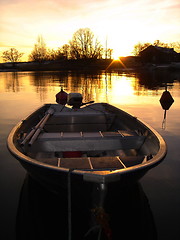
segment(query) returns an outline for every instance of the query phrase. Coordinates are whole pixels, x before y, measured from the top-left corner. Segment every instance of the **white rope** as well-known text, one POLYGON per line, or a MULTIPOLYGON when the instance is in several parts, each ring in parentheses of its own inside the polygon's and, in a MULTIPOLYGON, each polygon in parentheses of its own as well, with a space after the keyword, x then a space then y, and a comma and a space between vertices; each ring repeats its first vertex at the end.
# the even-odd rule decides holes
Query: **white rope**
POLYGON ((72 212, 72 207, 71 194, 72 196, 71 191, 71 173, 72 173, 74 169, 69 169, 68 176, 68 191, 67 189, 68 193, 68 240, 72 240, 72 213, 71 210, 72 212))

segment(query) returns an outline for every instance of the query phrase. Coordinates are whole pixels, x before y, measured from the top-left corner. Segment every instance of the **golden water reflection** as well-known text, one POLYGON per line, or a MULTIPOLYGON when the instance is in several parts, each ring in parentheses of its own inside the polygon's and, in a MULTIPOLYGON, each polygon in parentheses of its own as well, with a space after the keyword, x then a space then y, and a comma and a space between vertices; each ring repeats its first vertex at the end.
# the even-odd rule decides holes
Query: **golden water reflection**
POLYGON ((18 106, 19 109, 31 109, 44 103, 55 103, 55 94, 59 91, 61 86, 66 92, 79 92, 83 94, 84 102, 93 100, 96 102, 107 102, 121 107, 125 109, 132 108, 132 106, 144 108, 148 105, 152 107, 157 105, 160 110, 159 99, 166 86, 167 85, 170 92, 175 100, 175 103, 173 107, 180 103, 179 99, 180 93, 180 72, 175 72, 165 71, 157 72, 153 71, 149 72, 148 71, 135 73, 129 72, 124 73, 112 72, 92 72, 88 73, 76 72, 13 72, 0 72, 0 99, 1 103, 5 102, 7 106, 14 108, 18 106))

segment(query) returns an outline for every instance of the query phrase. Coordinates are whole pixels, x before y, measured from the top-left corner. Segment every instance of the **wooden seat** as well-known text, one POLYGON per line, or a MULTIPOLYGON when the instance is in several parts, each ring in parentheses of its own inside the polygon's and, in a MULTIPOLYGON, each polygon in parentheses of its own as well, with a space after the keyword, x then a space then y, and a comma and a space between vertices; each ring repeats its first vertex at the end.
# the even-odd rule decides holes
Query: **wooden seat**
POLYGON ((46 133, 46 132, 39 134, 41 135, 37 138, 40 140, 53 140, 57 139, 61 140, 70 139, 79 139, 98 138, 112 138, 117 137, 115 138, 127 137, 131 137, 136 136, 138 137, 137 133, 135 131, 131 131, 119 130, 118 131, 114 131, 108 132, 104 131, 88 132, 60 132, 46 133))
POLYGON ((143 144, 145 137, 143 136, 139 136, 134 132, 127 131, 109 132, 104 132, 98 131, 100 132, 75 132, 45 133, 41 133, 38 138, 34 145, 38 148, 43 151, 51 152, 72 151, 101 151, 107 150, 130 149, 138 149, 143 144))
POLYGON ((56 112, 48 121, 45 126, 45 130, 49 132, 60 131, 72 132, 79 131, 99 131, 97 130, 105 131, 110 127, 112 123, 114 118, 114 114, 106 113, 102 114, 102 112, 96 111, 89 111, 84 113, 82 108, 77 111, 63 112, 56 112))

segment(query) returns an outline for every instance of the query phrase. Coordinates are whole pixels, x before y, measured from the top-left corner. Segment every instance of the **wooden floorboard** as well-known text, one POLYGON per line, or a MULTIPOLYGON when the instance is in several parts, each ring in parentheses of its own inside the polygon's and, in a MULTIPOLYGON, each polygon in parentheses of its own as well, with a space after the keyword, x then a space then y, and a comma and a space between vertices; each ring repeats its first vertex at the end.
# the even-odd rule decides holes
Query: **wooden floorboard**
POLYGON ((90 158, 92 165, 94 169, 110 168, 115 168, 120 169, 125 167, 120 163, 120 162, 117 157, 112 157, 108 156, 110 157, 99 157, 101 158, 96 157, 92 157, 90 158))
POLYGON ((60 167, 72 169, 91 169, 88 159, 89 158, 61 158, 60 161, 60 167))

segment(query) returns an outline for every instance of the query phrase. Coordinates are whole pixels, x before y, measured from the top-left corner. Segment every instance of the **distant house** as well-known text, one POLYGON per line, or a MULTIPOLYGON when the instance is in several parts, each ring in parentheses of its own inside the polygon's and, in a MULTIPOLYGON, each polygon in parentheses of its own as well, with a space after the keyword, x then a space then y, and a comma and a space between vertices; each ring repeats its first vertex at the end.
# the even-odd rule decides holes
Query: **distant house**
POLYGON ((167 48, 156 46, 150 45, 139 53, 139 55, 141 59, 142 62, 147 63, 169 63, 178 61, 179 55, 173 48, 167 48))

